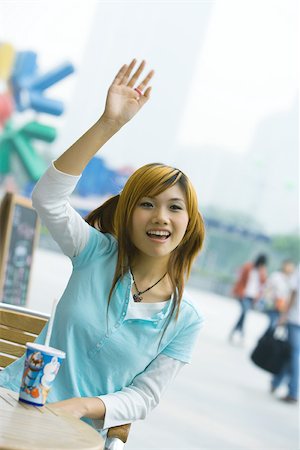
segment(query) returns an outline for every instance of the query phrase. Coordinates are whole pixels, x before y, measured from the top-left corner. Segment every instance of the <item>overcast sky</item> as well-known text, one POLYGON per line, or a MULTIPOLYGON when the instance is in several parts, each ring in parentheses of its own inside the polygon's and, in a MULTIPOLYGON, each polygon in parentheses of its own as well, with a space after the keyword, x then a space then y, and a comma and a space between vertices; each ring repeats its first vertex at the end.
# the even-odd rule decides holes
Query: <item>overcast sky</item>
POLYGON ((67 112, 61 119, 42 117, 44 123, 53 123, 60 131, 60 137, 52 148, 53 154, 58 154, 94 121, 102 110, 106 89, 119 66, 134 56, 147 59, 149 66, 156 70, 151 101, 138 118, 119 134, 102 154, 114 168, 126 165, 137 167, 146 162, 158 160, 178 165, 189 174, 196 186, 202 203, 249 212, 257 200, 259 204, 256 213, 266 232, 289 231, 297 226, 297 175, 295 150, 298 146, 296 134, 285 148, 273 146, 275 152, 285 151, 287 157, 283 159, 282 174, 270 174, 266 166, 278 167, 279 155, 272 157, 271 141, 273 136, 272 126, 267 126, 268 132, 259 140, 257 136, 262 125, 277 115, 286 118, 276 121, 276 131, 286 143, 286 136, 295 130, 295 120, 298 116, 297 103, 298 78, 297 67, 297 0, 229 0, 173 2, 169 1, 135 2, 106 2, 90 0, 0 1, 0 41, 13 43, 18 51, 30 49, 37 51, 41 69, 47 70, 66 60, 73 62, 78 72, 51 91, 54 96, 66 100, 67 112), (236 180, 236 185, 229 184, 238 166, 241 172, 243 159, 257 173, 253 183, 249 171, 236 180), (272 206, 271 188, 277 181, 283 184, 275 195, 283 214, 278 219, 278 204, 272 206), (243 183, 249 183, 254 188, 243 191, 243 183), (259 147, 271 149, 265 155, 259 147), (225 174, 223 162, 228 162, 225 174), (267 195, 260 195, 263 189, 267 195))

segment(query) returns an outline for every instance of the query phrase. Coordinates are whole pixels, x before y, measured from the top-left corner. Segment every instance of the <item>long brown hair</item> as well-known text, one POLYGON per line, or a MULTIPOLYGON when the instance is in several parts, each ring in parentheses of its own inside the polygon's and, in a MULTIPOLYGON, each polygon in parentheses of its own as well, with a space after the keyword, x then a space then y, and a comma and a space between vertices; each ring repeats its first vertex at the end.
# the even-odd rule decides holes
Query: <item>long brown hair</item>
POLYGON ((154 197, 177 183, 182 189, 186 198, 186 204, 189 220, 185 234, 181 242, 171 253, 168 265, 168 273, 173 288, 174 302, 170 317, 175 311, 177 319, 183 293, 184 285, 190 274, 192 264, 203 244, 205 232, 204 221, 198 210, 197 194, 187 176, 178 169, 159 163, 151 163, 143 166, 134 172, 127 181, 121 193, 109 199, 102 205, 88 215, 85 219, 90 225, 105 233, 109 233, 115 236, 118 242, 118 254, 117 263, 108 302, 110 301, 112 293, 119 279, 123 277, 130 269, 136 250, 130 239, 130 230, 133 212, 140 199, 144 197, 154 197))

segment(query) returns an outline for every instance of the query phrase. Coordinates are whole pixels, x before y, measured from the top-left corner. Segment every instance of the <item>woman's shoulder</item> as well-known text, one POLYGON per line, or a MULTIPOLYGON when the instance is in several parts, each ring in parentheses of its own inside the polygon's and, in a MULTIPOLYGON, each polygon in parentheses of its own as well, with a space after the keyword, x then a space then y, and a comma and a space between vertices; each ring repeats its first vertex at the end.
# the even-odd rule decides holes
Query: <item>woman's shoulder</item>
POLYGON ((102 232, 94 227, 90 226, 90 230, 89 239, 86 246, 86 249, 91 249, 99 251, 102 253, 112 251, 116 249, 118 245, 117 239, 111 234, 102 232))
POLYGON ((117 253, 118 244, 117 240, 113 235, 108 233, 104 233, 95 228, 90 225, 89 233, 89 237, 88 241, 86 245, 83 249, 77 256, 73 258, 73 265, 75 266, 82 265, 87 263, 91 263, 94 259, 98 259, 100 256, 108 256, 110 257, 117 253))
POLYGON ((92 226, 90 226, 90 232, 93 237, 94 240, 95 238, 95 241, 99 241, 101 242, 104 240, 106 240, 110 242, 114 245, 117 245, 117 240, 115 236, 110 233, 106 232, 105 233, 96 228, 92 226))
POLYGON ((189 290, 184 289, 181 305, 182 312, 183 312, 193 319, 194 321, 198 321, 202 322, 203 320, 203 315, 199 304, 199 300, 197 299, 195 294, 194 294, 189 290))

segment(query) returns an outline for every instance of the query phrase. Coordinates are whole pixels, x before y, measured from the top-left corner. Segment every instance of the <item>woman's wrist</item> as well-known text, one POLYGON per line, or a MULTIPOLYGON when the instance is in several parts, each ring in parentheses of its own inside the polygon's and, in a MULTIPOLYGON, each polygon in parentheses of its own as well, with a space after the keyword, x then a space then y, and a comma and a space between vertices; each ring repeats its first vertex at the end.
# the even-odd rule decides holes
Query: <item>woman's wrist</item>
POLYGON ((76 418, 81 419, 79 418, 86 417, 92 419, 96 419, 103 420, 105 416, 106 408, 104 402, 100 399, 96 397, 76 397, 52 403, 48 404, 51 408, 51 409, 60 413, 65 413, 70 414, 76 418))
POLYGON ((100 399, 96 397, 84 397, 83 399, 82 397, 83 404, 83 408, 82 412, 84 417, 92 419, 96 419, 100 420, 104 419, 106 410, 104 402, 100 399))
POLYGON ((105 130, 112 135, 119 131, 122 127, 125 124, 122 124, 118 121, 114 119, 109 118, 103 113, 102 115, 95 124, 96 127, 102 130, 105 130))

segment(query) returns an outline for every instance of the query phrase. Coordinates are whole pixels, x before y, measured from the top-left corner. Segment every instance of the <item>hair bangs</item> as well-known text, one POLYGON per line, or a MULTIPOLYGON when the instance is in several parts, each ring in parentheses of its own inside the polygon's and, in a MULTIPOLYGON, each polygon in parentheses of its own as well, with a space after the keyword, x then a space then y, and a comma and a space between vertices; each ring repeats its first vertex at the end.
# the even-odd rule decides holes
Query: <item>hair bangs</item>
POLYGON ((154 197, 160 194, 169 188, 175 185, 180 179, 182 175, 182 172, 172 167, 166 166, 160 165, 162 166, 155 166, 155 170, 151 173, 146 173, 142 180, 143 184, 141 191, 143 191, 139 197, 154 197))
POLYGON ((117 211, 116 219, 119 224, 122 223, 128 225, 130 223, 134 208, 142 197, 155 197, 178 182, 182 174, 179 170, 172 167, 157 163, 149 164, 142 167, 135 171, 127 181, 121 194, 120 195, 120 200, 117 211))

